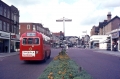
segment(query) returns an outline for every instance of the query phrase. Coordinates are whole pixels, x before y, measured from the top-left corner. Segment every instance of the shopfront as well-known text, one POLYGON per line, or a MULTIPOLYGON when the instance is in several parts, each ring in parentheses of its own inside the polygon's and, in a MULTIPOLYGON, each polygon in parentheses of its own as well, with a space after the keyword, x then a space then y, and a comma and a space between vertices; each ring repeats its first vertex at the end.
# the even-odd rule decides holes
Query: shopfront
POLYGON ((97 49, 95 48, 100 49, 107 49, 107 43, 103 42, 107 39, 108 35, 94 35, 90 37, 90 40, 89 44, 90 48, 97 49))
POLYGON ((9 51, 10 47, 10 33, 0 31, 0 53, 6 53, 11 51, 9 51))
POLYGON ((120 51, 120 31, 116 31, 118 32, 111 33, 112 41, 112 50, 115 51, 120 51))
POLYGON ((20 37, 18 34, 11 34, 11 52, 19 51, 20 39, 19 41, 20 37))

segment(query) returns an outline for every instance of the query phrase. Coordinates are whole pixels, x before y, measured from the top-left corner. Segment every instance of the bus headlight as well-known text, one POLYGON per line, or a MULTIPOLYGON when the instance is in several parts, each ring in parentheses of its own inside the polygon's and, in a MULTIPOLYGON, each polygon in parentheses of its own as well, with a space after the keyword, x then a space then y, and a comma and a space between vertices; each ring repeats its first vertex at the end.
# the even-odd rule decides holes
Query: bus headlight
POLYGON ((38 51, 36 51, 36 54, 38 54, 38 51))

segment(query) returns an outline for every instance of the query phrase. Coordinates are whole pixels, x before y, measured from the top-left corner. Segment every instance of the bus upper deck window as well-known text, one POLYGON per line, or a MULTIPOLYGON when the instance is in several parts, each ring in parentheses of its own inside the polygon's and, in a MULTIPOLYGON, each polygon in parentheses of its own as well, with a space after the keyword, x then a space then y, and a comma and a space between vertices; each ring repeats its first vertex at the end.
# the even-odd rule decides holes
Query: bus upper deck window
POLYGON ((39 44, 39 38, 35 38, 35 42, 33 43, 38 44, 39 44))
POLYGON ((33 44, 33 38, 28 38, 28 44, 33 44))
POLYGON ((27 44, 27 38, 23 38, 23 44, 27 44))

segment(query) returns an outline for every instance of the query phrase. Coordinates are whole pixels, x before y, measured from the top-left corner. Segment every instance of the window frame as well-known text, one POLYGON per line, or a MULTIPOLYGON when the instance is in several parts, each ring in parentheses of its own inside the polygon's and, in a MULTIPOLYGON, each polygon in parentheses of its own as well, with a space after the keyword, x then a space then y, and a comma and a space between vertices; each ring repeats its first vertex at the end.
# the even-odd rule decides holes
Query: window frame
POLYGON ((0 15, 3 15, 3 7, 1 3, 0 6, 0 15))
POLYGON ((3 30, 3 26, 2 28, 3 24, 2 25, 3 21, 1 19, 0 21, 0 30, 3 30))
POLYGON ((17 29, 16 25, 13 26, 14 30, 15 35, 17 31, 16 27, 17 29))
POLYGON ((7 10, 5 6, 4 8, 4 17, 8 16, 7 15, 7 10))
POLYGON ((7 30, 6 28, 7 32, 10 32, 10 25, 11 24, 7 23, 7 30))
POLYGON ((10 10, 8 8, 7 13, 7 18, 11 19, 10 18, 10 10))
POLYGON ((21 29, 21 25, 19 25, 19 29, 21 29))
POLYGON ((4 22, 3 23, 3 30, 6 31, 7 29, 6 28, 6 24, 8 23, 4 22))
POLYGON ((27 24, 27 29, 30 29, 30 24, 27 24))
POLYGON ((36 30, 36 26, 34 24, 32 29, 35 30, 36 30))
POLYGON ((39 45, 40 45, 40 38, 38 37, 23 37, 22 40, 22 45, 26 46, 29 45, 27 46, 32 45, 36 45, 34 46, 39 45), (33 39, 33 43, 32 44, 28 44, 28 39, 31 38, 33 39), (38 38, 39 39, 39 43, 37 44, 35 44, 35 38, 38 38), (27 43, 23 44, 23 39, 26 38, 27 39, 27 43))

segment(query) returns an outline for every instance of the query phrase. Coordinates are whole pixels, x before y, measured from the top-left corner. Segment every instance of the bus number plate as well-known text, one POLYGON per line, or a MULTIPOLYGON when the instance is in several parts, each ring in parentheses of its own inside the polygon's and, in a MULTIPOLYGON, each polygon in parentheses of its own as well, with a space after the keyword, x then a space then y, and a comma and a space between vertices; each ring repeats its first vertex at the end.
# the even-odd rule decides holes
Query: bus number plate
POLYGON ((22 51, 22 57, 35 57, 35 51, 22 51))

